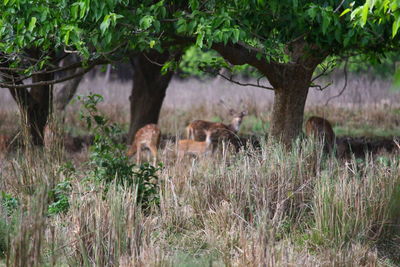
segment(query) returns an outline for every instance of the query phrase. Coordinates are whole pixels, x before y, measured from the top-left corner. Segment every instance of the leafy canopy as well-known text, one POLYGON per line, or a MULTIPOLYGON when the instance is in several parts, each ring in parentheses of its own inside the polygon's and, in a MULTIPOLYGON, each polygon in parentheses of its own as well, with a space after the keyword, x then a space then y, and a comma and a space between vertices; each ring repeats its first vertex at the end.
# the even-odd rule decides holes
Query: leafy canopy
MULTIPOLYGON (((304 40, 310 45, 315 46, 330 55, 342 55, 349 52, 366 53, 382 52, 395 49, 394 43, 399 22, 397 6, 387 0, 365 1, 309 0, 193 0, 186 1, 178 0, 167 1, 135 0, 4 0, 1 5, 0 34, 0 53, 14 58, 16 62, 29 62, 22 56, 28 49, 39 48, 42 52, 42 59, 46 59, 52 51, 78 52, 85 59, 101 57, 125 56, 127 51, 142 51, 150 49, 165 50, 177 50, 194 43, 198 48, 212 48, 214 44, 237 45, 257 52, 259 58, 268 61, 289 62, 287 45, 299 39, 304 40), (379 23, 366 21, 365 10, 372 11, 379 23), (351 19, 360 14, 362 27, 354 27, 351 19)), ((41 68, 43 64, 36 64, 35 68, 41 68)))

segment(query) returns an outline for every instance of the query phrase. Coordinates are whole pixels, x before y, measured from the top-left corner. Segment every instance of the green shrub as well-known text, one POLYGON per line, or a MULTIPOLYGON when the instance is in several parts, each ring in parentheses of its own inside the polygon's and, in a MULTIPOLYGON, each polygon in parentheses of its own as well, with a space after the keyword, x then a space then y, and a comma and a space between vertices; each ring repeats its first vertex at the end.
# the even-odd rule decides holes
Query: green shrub
POLYGON ((146 206, 151 203, 158 203, 158 182, 157 171, 163 166, 155 167, 147 163, 137 166, 131 163, 125 152, 126 146, 120 142, 121 130, 117 124, 112 124, 103 116, 98 111, 96 105, 104 100, 101 95, 91 94, 85 98, 79 97, 84 109, 81 113, 81 118, 86 121, 88 128, 94 135, 94 143, 90 149, 90 158, 89 162, 90 170, 88 174, 89 179, 105 186, 105 192, 109 191, 109 187, 113 182, 118 186, 135 188, 137 195, 137 203, 146 206))
POLYGON ((3 210, 4 208, 7 214, 7 215, 11 215, 18 207, 19 206, 19 202, 17 198, 13 197, 12 195, 5 192, 2 192, 1 195, 2 195, 2 199, 1 199, 3 210))
POLYGON ((62 213, 64 213, 68 211, 70 206, 69 201, 69 196, 71 189, 71 184, 69 181, 65 181, 56 185, 54 189, 52 189, 49 193, 49 198, 55 200, 50 204, 48 208, 48 213, 51 215, 62 213))

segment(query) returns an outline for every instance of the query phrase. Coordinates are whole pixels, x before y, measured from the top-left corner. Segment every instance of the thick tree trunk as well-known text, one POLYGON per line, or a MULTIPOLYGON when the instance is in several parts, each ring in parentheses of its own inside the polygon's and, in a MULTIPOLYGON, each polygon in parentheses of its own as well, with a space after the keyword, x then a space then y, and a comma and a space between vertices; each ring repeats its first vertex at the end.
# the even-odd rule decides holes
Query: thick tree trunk
POLYGON ((128 137, 128 142, 131 143, 136 132, 139 129, 145 125, 151 123, 157 124, 162 104, 165 96, 166 90, 173 74, 172 71, 162 76, 161 71, 162 66, 159 64, 163 64, 169 59, 170 55, 167 52, 162 54, 155 52, 144 54, 143 53, 130 59, 134 70, 132 92, 130 98, 131 106, 130 110, 131 112, 130 127, 128 137))
POLYGON ((308 92, 308 86, 304 87, 304 86, 296 90, 280 89, 276 89, 271 121, 271 125, 269 135, 270 141, 279 141, 288 146, 290 146, 292 141, 296 139, 301 134, 304 114, 304 109, 308 92))
MULTIPOLYGON (((52 111, 52 100, 53 96, 52 92, 53 86, 51 85, 47 85, 43 86, 36 86, 31 88, 30 93, 34 101, 31 102, 26 109, 28 122, 28 126, 32 137, 32 141, 34 145, 38 145, 42 146, 44 144, 43 140, 44 134, 44 129, 46 125, 49 115, 52 111)), ((32 78, 32 82, 46 81, 53 79, 53 74, 41 74, 39 75, 34 75, 32 78)))
POLYGON ((293 63, 283 64, 278 64, 264 72, 274 89, 275 96, 274 100, 269 137, 269 142, 277 141, 283 143, 287 148, 291 147, 292 143, 302 132, 304 113, 305 106, 309 89, 312 82, 312 77, 315 70, 319 63, 321 63, 324 57, 322 54, 312 55, 309 50, 305 48, 305 44, 301 42, 297 44, 293 44, 292 49, 290 53, 292 57, 293 63))
POLYGON ((269 142, 274 141, 278 141, 289 147, 290 147, 293 141, 302 133, 302 129, 305 105, 313 73, 316 66, 313 68, 305 68, 300 65, 296 66, 282 66, 278 73, 268 73, 275 76, 270 78, 275 89, 274 91, 275 95, 271 120, 271 125, 269 135, 269 142), (279 75, 284 75, 278 79, 279 75))

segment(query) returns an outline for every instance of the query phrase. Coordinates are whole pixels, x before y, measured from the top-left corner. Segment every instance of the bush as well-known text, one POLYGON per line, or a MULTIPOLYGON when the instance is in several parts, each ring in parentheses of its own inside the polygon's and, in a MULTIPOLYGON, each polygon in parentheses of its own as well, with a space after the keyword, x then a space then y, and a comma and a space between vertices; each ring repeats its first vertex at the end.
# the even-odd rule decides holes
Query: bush
POLYGON ((55 200, 50 204, 48 208, 48 213, 51 215, 67 212, 70 206, 69 201, 69 196, 71 189, 71 184, 69 181, 65 181, 56 185, 54 189, 52 189, 49 193, 49 198, 55 200))
POLYGON ((1 195, 2 195, 2 199, 1 200, 3 209, 6 211, 7 215, 11 215, 18 207, 19 206, 19 202, 17 198, 13 197, 12 195, 5 192, 2 192, 1 195))
POLYGON ((81 118, 86 121, 88 128, 94 135, 94 143, 91 147, 89 164, 91 170, 88 175, 89 180, 92 180, 105 186, 105 192, 109 191, 109 186, 114 182, 117 186, 130 187, 136 191, 137 195, 137 204, 147 206, 151 203, 158 203, 158 181, 157 172, 162 167, 161 163, 158 168, 146 163, 138 167, 134 164, 130 163, 129 159, 125 154, 126 146, 119 141, 121 133, 121 128, 116 124, 112 124, 103 116, 99 112, 96 106, 103 100, 103 96, 96 94, 91 94, 85 98, 81 97, 78 98, 83 105, 83 113, 81 110, 81 118))

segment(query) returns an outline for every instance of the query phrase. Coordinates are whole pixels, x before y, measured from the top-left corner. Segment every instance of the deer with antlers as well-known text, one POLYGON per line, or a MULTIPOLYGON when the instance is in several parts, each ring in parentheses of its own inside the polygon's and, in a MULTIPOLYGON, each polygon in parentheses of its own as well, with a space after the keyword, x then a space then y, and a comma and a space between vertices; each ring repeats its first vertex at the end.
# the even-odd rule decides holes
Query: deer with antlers
POLYGON ((305 125, 306 135, 313 138, 318 138, 318 140, 324 144, 324 150, 330 152, 328 153, 332 153, 336 142, 335 134, 329 121, 325 119, 320 117, 312 116, 307 121, 305 125))
POLYGON ((178 160, 180 161, 186 153, 187 154, 191 154, 199 156, 202 155, 209 153, 212 153, 212 144, 211 135, 213 132, 213 130, 203 130, 205 135, 206 136, 205 141, 197 141, 189 139, 180 140, 178 143, 178 160))
POLYGON ((147 124, 136 132, 134 139, 127 153, 127 156, 130 157, 136 153, 136 162, 140 164, 142 148, 146 148, 149 149, 152 155, 154 160, 153 164, 155 164, 157 160, 157 152, 160 142, 161 132, 159 128, 156 124, 147 124))

